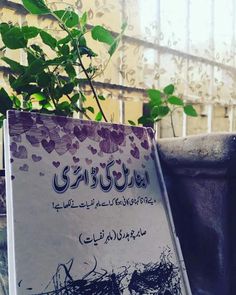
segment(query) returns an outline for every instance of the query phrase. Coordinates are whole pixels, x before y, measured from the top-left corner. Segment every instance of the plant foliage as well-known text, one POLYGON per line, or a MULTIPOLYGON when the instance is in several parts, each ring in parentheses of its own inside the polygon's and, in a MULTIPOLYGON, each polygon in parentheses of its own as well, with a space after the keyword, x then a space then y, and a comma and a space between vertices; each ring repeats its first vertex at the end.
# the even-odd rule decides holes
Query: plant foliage
POLYGON ((69 116, 76 112, 80 112, 90 120, 89 114, 94 114, 94 109, 90 106, 85 108, 82 104, 86 101, 86 96, 84 92, 85 84, 89 86, 98 107, 99 111, 95 116, 96 120, 100 121, 103 119, 107 121, 101 106, 100 101, 106 98, 98 95, 93 83, 94 77, 100 74, 99 70, 94 64, 94 59, 97 55, 95 51, 88 46, 87 40, 90 36, 95 40, 104 44, 107 51, 108 62, 115 51, 124 32, 125 25, 122 26, 120 35, 114 36, 103 26, 95 26, 91 29, 88 29, 86 12, 81 15, 75 12, 72 6, 64 10, 53 10, 48 6, 44 0, 22 0, 23 5, 28 12, 35 15, 49 15, 57 21, 58 27, 63 33, 63 38, 58 38, 57 32, 53 33, 43 29, 28 25, 20 26, 9 23, 0 23, 0 30, 1 38, 4 46, 1 50, 9 49, 12 50, 23 50, 27 56, 27 64, 23 65, 16 61, 6 57, 2 57, 2 61, 10 68, 9 81, 12 91, 8 93, 5 89, 0 88, 0 124, 6 113, 6 111, 11 108, 29 111, 36 109, 40 112, 47 113, 53 113, 61 115, 69 116), (40 40, 46 46, 39 46, 37 40, 40 40), (50 57, 47 55, 48 49, 51 51, 50 57))
POLYGON ((168 115, 170 116, 172 130, 174 136, 176 136, 175 131, 173 119, 173 114, 177 109, 181 108, 187 116, 196 117, 197 113, 193 106, 190 104, 185 104, 182 98, 174 95, 175 88, 173 84, 169 84, 162 91, 154 89, 148 89, 147 93, 149 101, 148 103, 149 111, 149 115, 144 115, 138 119, 138 123, 141 124, 146 125, 151 123, 155 123, 159 121, 168 115))

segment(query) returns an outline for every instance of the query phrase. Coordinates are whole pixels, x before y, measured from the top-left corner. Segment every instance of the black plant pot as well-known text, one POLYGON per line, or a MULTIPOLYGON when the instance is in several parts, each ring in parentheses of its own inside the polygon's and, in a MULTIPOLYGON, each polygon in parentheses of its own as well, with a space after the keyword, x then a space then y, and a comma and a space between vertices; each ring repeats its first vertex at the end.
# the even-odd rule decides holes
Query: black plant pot
POLYGON ((177 233, 179 237, 188 273, 193 295, 236 295, 236 289, 236 215, 235 211, 236 207, 236 134, 223 133, 225 134, 214 134, 188 137, 183 138, 159 140, 158 146, 161 162, 166 183, 177 233))

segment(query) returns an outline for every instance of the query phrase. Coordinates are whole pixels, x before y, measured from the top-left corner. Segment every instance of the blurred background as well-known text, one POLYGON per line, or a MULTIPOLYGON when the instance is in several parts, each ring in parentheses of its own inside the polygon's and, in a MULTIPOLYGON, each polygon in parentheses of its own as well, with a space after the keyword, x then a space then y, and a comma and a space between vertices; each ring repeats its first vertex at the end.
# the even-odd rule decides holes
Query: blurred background
MULTIPOLYGON (((101 24, 106 26, 112 33, 118 33, 124 20, 127 20, 128 24, 122 43, 103 75, 98 76, 95 84, 99 93, 103 93, 108 99, 102 103, 109 121, 127 123, 129 119, 135 122, 145 111, 145 104, 147 102, 146 89, 151 88, 161 89, 172 82, 177 88, 176 94, 180 95, 185 101, 193 104, 199 114, 198 118, 187 117, 180 111, 175 113, 174 119, 175 129, 178 136, 224 131, 234 131, 236 127, 235 109, 236 99, 236 59, 235 55, 236 33, 236 0, 230 0, 125 0, 64 0, 49 1, 55 9, 61 9, 66 6, 73 5, 81 13, 88 10, 89 22, 90 26, 101 24)), ((21 0, 0 0, 0 21, 24 24, 26 23, 60 33, 57 25, 52 18, 45 16, 38 17, 27 14, 21 4, 21 0)), ((158 137, 171 137, 172 133, 169 116, 155 126, 158 137)), ((26 61, 24 53, 18 51, 12 52, 6 51, 4 54, 23 63, 26 61)), ((1 86, 6 87, 7 77, 7 70, 3 61, 0 65, 0 80, 1 86)), ((97 60, 100 65, 108 58, 101 45, 96 44, 91 47, 100 46, 97 50, 101 53, 97 60)), ((93 100, 88 104, 93 105, 93 100)))

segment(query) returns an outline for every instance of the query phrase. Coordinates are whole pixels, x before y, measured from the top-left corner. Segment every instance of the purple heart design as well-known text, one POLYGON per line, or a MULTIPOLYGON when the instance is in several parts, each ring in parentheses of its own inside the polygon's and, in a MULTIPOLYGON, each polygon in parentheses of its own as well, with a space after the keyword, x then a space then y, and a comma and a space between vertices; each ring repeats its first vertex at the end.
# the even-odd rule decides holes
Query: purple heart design
POLYGON ((77 137, 80 142, 82 142, 87 138, 88 134, 86 126, 83 126, 81 129, 77 126, 75 126, 74 129, 74 133, 76 137, 77 137))
POLYGON ((55 142, 52 140, 47 141, 46 139, 43 139, 41 142, 42 145, 45 150, 49 153, 50 153, 54 150, 55 146, 55 142))
POLYGON ((90 149, 93 155, 94 155, 98 152, 97 151, 95 148, 91 147, 91 149, 90 149))
POLYGON ((14 142, 12 142, 10 146, 10 151, 13 152, 17 151, 17 144, 14 142))
POLYGON ((19 146, 18 150, 12 151, 12 155, 16 158, 21 159, 27 159, 28 156, 26 148, 23 146, 19 146))
POLYGON ((112 153, 116 152, 118 149, 118 145, 113 142, 109 139, 105 139, 100 141, 99 146, 102 152, 111 154, 112 153))
POLYGON ((147 140, 143 140, 145 141, 141 142, 141 146, 145 149, 148 150, 149 146, 148 141, 147 140))
POLYGON ((133 142, 134 140, 134 136, 129 136, 130 141, 133 142))
POLYGON ((111 141, 118 145, 121 145, 124 141, 125 138, 124 133, 120 132, 112 131, 110 134, 111 141))
POLYGON ((17 135, 13 137, 13 140, 16 142, 20 143, 22 141, 21 136, 22 135, 17 135))
POLYGON ((69 135, 64 135, 61 137, 58 135, 60 134, 56 135, 55 136, 55 140, 54 138, 55 144, 55 150, 57 153, 57 154, 61 156, 61 155, 65 154, 68 150, 68 145, 71 145, 71 139, 69 135))
POLYGON ((77 145, 75 143, 73 144, 68 143, 66 147, 67 147, 67 149, 71 155, 74 155, 76 153, 77 149, 77 145))
POLYGON ((92 162, 92 160, 87 158, 86 157, 85 161, 87 165, 90 165, 92 162))
POLYGON ((103 169, 104 168, 106 167, 106 163, 100 163, 100 165, 103 169))
POLYGON ((133 132, 138 139, 142 139, 144 133, 144 129, 140 127, 138 127, 132 126, 131 128, 133 132))
POLYGON ((107 128, 102 127, 101 129, 97 131, 98 135, 103 138, 108 139, 110 136, 110 130, 107 128))
POLYGON ((40 156, 38 156, 35 154, 32 155, 32 160, 35 162, 37 162, 41 160, 43 158, 40 156))
POLYGON ((30 143, 30 144, 34 146, 38 145, 39 141, 35 136, 33 136, 26 134, 26 138, 30 143))
POLYGON ((78 163, 80 160, 80 158, 77 158, 75 155, 73 158, 74 163, 78 163))
POLYGON ((144 158, 147 162, 149 160, 149 156, 147 155, 145 155, 144 158))
POLYGON ((60 162, 58 161, 53 161, 52 163, 54 167, 58 168, 60 166, 60 162))
POLYGON ((121 159, 117 160, 116 161, 116 162, 119 166, 121 163, 121 159))
POLYGON ((119 172, 113 171, 112 173, 115 179, 118 180, 120 179, 122 175, 121 172, 119 172))
POLYGON ((140 153, 138 148, 136 147, 134 147, 134 149, 130 151, 131 154, 134 158, 139 159, 140 157, 140 153))
POLYGON ((44 176, 45 174, 41 172, 39 174, 40 176, 44 176))
POLYGON ((27 172, 29 168, 30 167, 26 164, 22 165, 24 166, 20 166, 19 170, 27 172))

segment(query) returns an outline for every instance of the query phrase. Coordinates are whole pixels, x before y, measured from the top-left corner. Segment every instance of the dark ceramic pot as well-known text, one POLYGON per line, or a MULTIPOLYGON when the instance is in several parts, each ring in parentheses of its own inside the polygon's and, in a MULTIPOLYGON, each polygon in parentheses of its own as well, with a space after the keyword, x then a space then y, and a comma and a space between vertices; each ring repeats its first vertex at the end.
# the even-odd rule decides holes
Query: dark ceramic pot
POLYGON ((223 134, 213 134, 173 139, 167 139, 159 140, 158 145, 159 153, 168 192, 177 233, 179 237, 187 269, 193 295, 236 295, 236 134, 225 133, 223 134))

